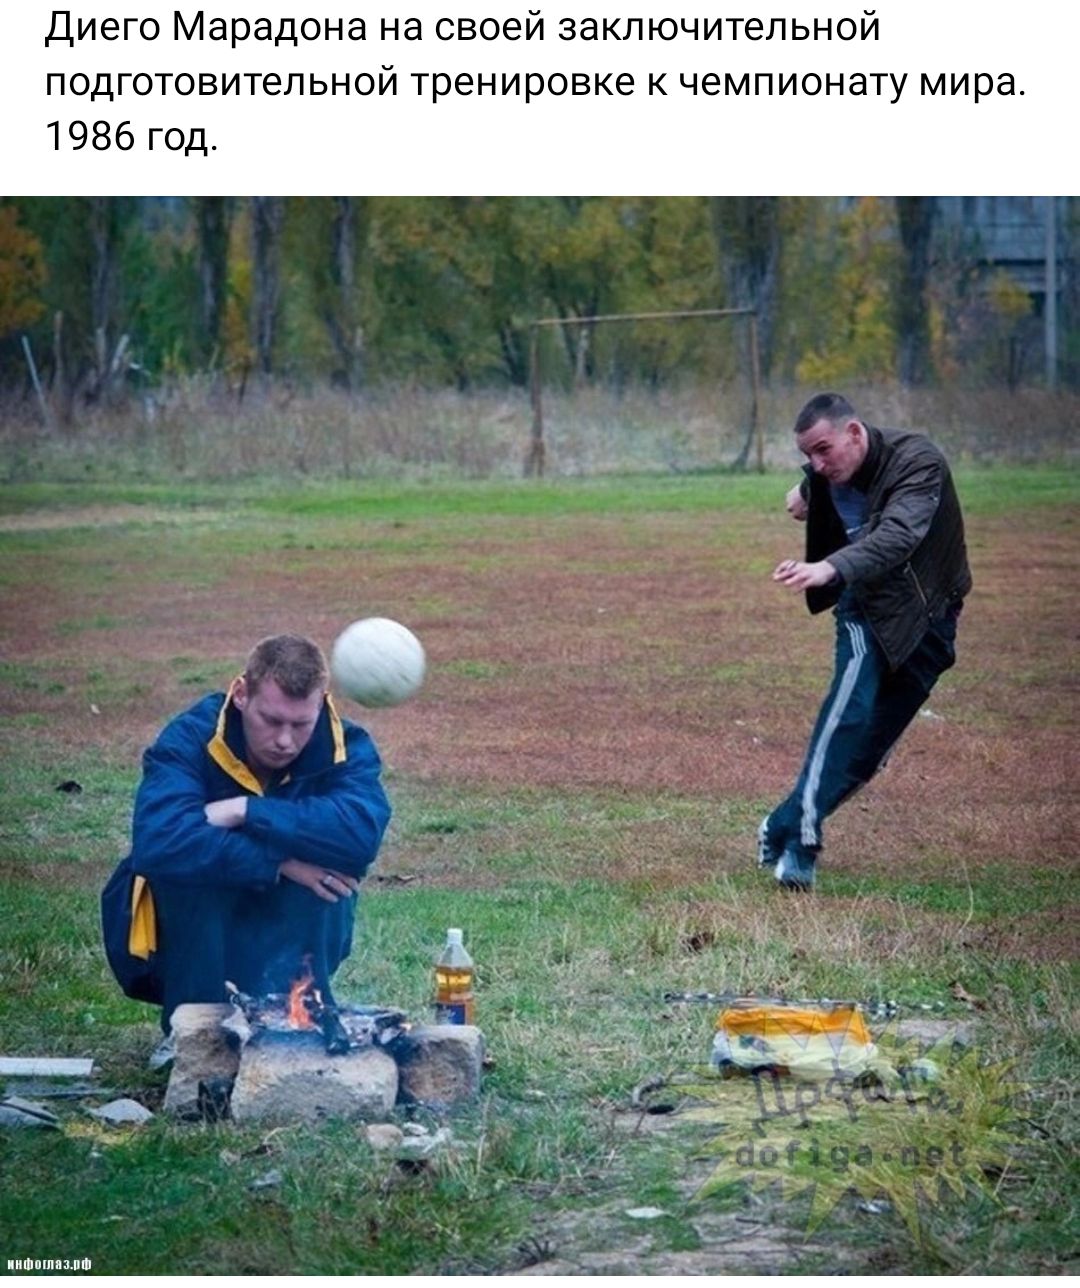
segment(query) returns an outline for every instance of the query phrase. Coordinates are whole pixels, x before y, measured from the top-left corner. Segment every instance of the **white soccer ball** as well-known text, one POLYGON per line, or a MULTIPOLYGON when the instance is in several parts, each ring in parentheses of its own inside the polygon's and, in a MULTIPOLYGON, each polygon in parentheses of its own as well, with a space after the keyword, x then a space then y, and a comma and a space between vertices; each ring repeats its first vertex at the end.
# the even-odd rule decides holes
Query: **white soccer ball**
POLYGON ((396 706, 417 693, 423 681, 426 663, 424 649, 415 635, 399 622, 384 618, 368 618, 354 622, 343 630, 332 647, 330 666, 332 677, 341 692, 361 705, 373 708, 396 706))

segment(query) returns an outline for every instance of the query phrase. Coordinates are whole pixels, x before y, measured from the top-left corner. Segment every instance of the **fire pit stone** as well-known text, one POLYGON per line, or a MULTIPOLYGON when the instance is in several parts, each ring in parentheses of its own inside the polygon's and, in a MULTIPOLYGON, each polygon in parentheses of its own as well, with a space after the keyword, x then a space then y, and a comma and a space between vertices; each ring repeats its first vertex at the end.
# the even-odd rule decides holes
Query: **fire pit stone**
POLYGON ((307 1000, 301 1009, 284 994, 255 999, 228 986, 231 1004, 188 1004, 177 1008, 171 1022, 176 1041, 176 1056, 165 1099, 165 1111, 184 1119, 232 1117, 241 1122, 267 1119, 312 1121, 331 1116, 371 1120, 387 1116, 396 1102, 442 1110, 475 1100, 479 1092, 484 1046, 481 1031, 473 1026, 410 1025, 400 1009, 368 1006, 324 1006, 317 996, 315 1008, 307 1000))
POLYGON ((335 1055, 329 1054, 320 1035, 303 1031, 290 1033, 266 1032, 244 1048, 231 1100, 231 1114, 236 1121, 316 1121, 329 1117, 376 1119, 385 1117, 395 1104, 398 1088, 398 1069, 392 1057, 374 1045, 335 1055))
POLYGON ((204 1117, 205 1091, 200 1097, 200 1084, 214 1084, 222 1080, 230 1081, 236 1076, 240 1061, 240 1039, 222 1026, 235 1010, 230 1004, 188 1003, 177 1007, 171 1017, 171 1027, 175 1040, 176 1052, 164 1101, 164 1111, 177 1117, 195 1119, 204 1117))
POLYGON ((414 1025, 392 1042, 391 1049, 398 1064, 400 1076, 399 1102, 406 1104, 419 1104, 442 1110, 475 1100, 479 1093, 484 1049, 483 1035, 479 1028, 469 1025, 414 1025))

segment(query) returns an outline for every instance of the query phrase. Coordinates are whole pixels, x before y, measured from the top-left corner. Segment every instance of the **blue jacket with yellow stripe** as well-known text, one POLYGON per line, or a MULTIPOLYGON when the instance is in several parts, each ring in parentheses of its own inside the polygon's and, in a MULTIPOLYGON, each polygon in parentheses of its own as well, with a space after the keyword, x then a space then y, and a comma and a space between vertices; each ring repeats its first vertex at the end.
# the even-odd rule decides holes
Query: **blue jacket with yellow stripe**
POLYGON ((101 898, 106 955, 125 993, 151 1001, 156 1000, 151 958, 157 942, 152 896, 154 879, 189 885, 266 889, 276 881, 279 864, 290 857, 321 864, 360 879, 376 857, 391 811, 380 781, 381 762, 371 737, 358 725, 340 718, 328 695, 311 738, 297 759, 263 787, 246 764, 242 719, 230 694, 211 694, 172 720, 143 756, 143 777, 135 799, 132 852, 120 863, 101 898), (205 818, 205 804, 243 794, 249 795, 245 825, 232 829, 211 826, 205 818))

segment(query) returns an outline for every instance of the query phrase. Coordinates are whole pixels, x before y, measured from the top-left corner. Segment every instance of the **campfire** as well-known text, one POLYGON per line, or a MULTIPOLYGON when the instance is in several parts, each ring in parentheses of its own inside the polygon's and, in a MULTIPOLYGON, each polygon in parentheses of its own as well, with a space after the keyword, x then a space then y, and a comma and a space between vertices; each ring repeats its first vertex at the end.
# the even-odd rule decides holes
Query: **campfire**
POLYGON ((225 981, 226 996, 251 1028, 250 1041, 260 1040, 264 1035, 278 1040, 291 1034, 320 1035, 327 1055, 343 1055, 352 1050, 370 1046, 386 1046, 410 1028, 403 1011, 390 1008, 352 1006, 341 1008, 325 1001, 314 980, 309 959, 304 959, 300 975, 293 982, 287 994, 270 994, 258 999, 242 992, 232 981, 225 981))
POLYGON ((483 1036, 472 1026, 410 1024, 404 1011, 388 1007, 336 1004, 315 978, 309 962, 300 963, 288 991, 254 997, 229 980, 224 983, 227 1002, 182 1004, 172 1014, 176 1053, 165 1101, 167 1110, 183 1119, 231 1118, 237 1121, 319 1121, 330 1116, 382 1120, 398 1104, 425 1104, 443 1109, 475 1100, 479 1093, 483 1052, 483 1036))

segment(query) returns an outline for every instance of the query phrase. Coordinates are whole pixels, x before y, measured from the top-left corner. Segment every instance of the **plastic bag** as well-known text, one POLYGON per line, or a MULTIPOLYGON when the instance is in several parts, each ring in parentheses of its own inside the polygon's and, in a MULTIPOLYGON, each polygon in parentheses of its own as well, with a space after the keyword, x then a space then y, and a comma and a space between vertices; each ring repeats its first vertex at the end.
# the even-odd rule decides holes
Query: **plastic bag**
POLYGON ((749 999, 727 1005, 717 1019, 711 1062, 716 1067, 758 1071, 768 1069, 808 1079, 851 1078, 878 1069, 882 1062, 857 1003, 807 1005, 749 999))

